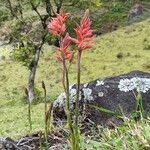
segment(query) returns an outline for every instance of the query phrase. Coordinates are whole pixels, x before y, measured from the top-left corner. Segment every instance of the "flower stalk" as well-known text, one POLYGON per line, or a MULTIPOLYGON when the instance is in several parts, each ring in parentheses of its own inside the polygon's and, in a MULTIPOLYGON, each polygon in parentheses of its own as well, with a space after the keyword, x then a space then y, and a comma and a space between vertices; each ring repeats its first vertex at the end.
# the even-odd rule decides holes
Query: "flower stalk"
POLYGON ((44 81, 42 81, 42 87, 44 91, 44 107, 45 113, 44 111, 45 121, 45 136, 46 144, 48 147, 48 126, 47 122, 48 124, 47 119, 47 94, 46 87, 44 81))
POLYGON ((39 150, 42 150, 42 131, 39 131, 39 150))
POLYGON ((80 91, 80 75, 81 71, 80 67, 81 59, 81 55, 82 51, 78 51, 77 64, 77 85, 76 89, 77 91, 76 96, 75 111, 75 137, 76 141, 75 146, 76 144, 76 150, 80 149, 79 148, 79 143, 80 139, 79 132, 78 126, 79 128, 79 105, 80 91))
POLYGON ((70 102, 69 95, 70 97, 69 88, 69 81, 68 70, 64 59, 63 62, 63 67, 65 75, 66 83, 64 83, 65 87, 66 91, 65 89, 66 99, 66 109, 67 121, 67 125, 69 128, 70 134, 71 144, 71 148, 72 150, 76 150, 75 147, 75 136, 73 127, 71 114, 70 107, 70 102))
POLYGON ((144 118, 148 118, 147 117, 146 113, 143 107, 142 96, 140 91, 138 91, 137 95, 135 97, 136 101, 136 105, 135 114, 136 114, 134 118, 136 122, 137 121, 140 120, 144 118))
MULTIPOLYGON (((32 130, 32 125, 31 112, 31 103, 28 99, 28 115, 29 127, 29 131, 31 134, 32 130)), ((25 93, 28 98, 28 90, 29 89, 25 88, 25 93)))
POLYGON ((32 126, 31 113, 31 103, 29 101, 28 106, 28 116, 30 128, 30 134, 32 131, 32 126))
POLYGON ((71 42, 70 37, 68 33, 65 34, 66 29, 65 25, 65 21, 69 18, 69 14, 67 13, 61 12, 61 13, 57 15, 57 17, 52 19, 49 23, 48 26, 49 32, 50 32, 59 39, 60 45, 61 46, 56 49, 55 56, 57 61, 61 62, 62 66, 62 83, 66 96, 66 105, 65 110, 66 108, 67 121, 67 125, 69 129, 70 135, 71 149, 74 150, 75 150, 75 140, 73 127, 72 123, 72 119, 70 109, 70 102, 69 95, 70 97, 69 88, 69 81, 68 72, 67 61, 71 62, 73 57, 72 53, 69 49, 69 46, 71 42))
POLYGON ((77 48, 77 86, 76 88, 77 92, 76 96, 75 111, 75 143, 75 150, 79 150, 80 148, 80 141, 79 124, 79 107, 80 91, 80 85, 81 67, 81 56, 83 51, 87 49, 94 47, 88 43, 91 41, 92 41, 92 37, 93 33, 94 30, 91 30, 91 22, 89 16, 89 10, 86 10, 85 14, 82 19, 81 18, 80 24, 77 24, 75 29, 74 29, 76 33, 77 38, 71 38, 72 42, 74 42, 76 44, 77 48))
POLYGON ((53 120, 52 115, 53 103, 50 103, 49 108, 46 114, 46 120, 48 133, 52 131, 52 126, 53 128, 52 123, 52 118, 53 120))

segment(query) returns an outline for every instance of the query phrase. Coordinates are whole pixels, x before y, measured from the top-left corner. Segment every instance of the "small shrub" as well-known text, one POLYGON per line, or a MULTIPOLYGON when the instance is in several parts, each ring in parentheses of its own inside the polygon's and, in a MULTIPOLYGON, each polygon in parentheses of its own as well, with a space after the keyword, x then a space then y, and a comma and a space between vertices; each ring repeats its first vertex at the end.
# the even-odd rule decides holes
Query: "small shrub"
POLYGON ((1 57, 0 55, 0 61, 3 60, 7 59, 6 58, 3 54, 1 57))
POLYGON ((150 50, 150 41, 149 43, 150 39, 146 38, 143 40, 143 49, 146 50, 150 50))
POLYGON ((145 50, 150 50, 150 44, 146 44, 144 47, 145 50))
POLYGON ((32 56, 33 52, 33 48, 31 44, 29 43, 24 42, 26 41, 22 41, 22 45, 21 43, 17 45, 14 49, 14 54, 13 52, 14 59, 20 62, 25 66, 29 67, 29 66, 31 63, 32 56))
MULTIPOLYGON (((43 102, 43 94, 42 89, 35 87, 34 91, 35 89, 34 93, 35 91, 35 98, 32 103, 34 105, 38 104, 43 102)), ((21 99, 23 104, 28 104, 28 96, 26 92, 25 94, 21 99)), ((25 89, 26 89, 26 88, 25 87, 25 89)))
POLYGON ((34 91, 35 93, 35 97, 33 101, 33 104, 37 104, 43 102, 43 94, 42 89, 35 87, 34 91))
MULTIPOLYGON (((0 14, 1 18, 0 16, 0 22, 4 22, 4 21, 8 20, 9 16, 8 11, 7 11, 2 8, 1 7, 0 14)), ((0 26, 1 26, 1 25, 0 24, 0 26)))
POLYGON ((115 56, 119 59, 122 59, 123 58, 123 54, 124 53, 120 52, 115 56))

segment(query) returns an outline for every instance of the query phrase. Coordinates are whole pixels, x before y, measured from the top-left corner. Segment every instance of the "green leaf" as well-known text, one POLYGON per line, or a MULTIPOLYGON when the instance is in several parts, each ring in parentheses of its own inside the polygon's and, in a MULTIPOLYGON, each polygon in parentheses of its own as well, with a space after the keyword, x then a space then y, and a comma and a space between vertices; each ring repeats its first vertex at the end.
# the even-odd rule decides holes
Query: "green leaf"
POLYGON ((103 112, 109 114, 110 114, 117 117, 121 117, 121 114, 115 112, 102 107, 93 105, 88 105, 90 106, 101 112, 103 112))

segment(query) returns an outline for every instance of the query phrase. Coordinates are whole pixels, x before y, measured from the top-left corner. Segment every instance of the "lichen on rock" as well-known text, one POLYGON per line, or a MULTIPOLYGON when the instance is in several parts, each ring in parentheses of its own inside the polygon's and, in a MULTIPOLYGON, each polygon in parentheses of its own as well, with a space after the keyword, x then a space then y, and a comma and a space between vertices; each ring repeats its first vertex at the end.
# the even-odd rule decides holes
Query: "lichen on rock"
POLYGON ((88 88, 83 88, 82 91, 83 89, 84 101, 84 102, 91 101, 93 101, 94 100, 92 94, 92 89, 88 88))
POLYGON ((127 79, 121 79, 119 83, 118 87, 120 91, 128 92, 134 90, 145 93, 150 89, 150 79, 146 78, 132 77, 134 78, 129 79, 125 78, 127 79))
POLYGON ((104 81, 98 80, 97 81, 96 86, 99 86, 104 85, 104 81))
MULTIPOLYGON (((60 94, 54 102, 53 105, 53 107, 65 108, 66 104, 65 106, 66 102, 66 96, 65 92, 64 92, 60 94)), ((70 107, 73 108, 73 104, 75 103, 76 99, 76 94, 77 92, 75 88, 71 88, 74 86, 70 86, 69 90, 70 96, 69 97, 70 103, 70 107)), ((81 91, 80 93, 79 100, 81 100, 81 91)))
POLYGON ((103 92, 99 92, 98 95, 99 97, 103 97, 104 95, 104 93, 103 92))

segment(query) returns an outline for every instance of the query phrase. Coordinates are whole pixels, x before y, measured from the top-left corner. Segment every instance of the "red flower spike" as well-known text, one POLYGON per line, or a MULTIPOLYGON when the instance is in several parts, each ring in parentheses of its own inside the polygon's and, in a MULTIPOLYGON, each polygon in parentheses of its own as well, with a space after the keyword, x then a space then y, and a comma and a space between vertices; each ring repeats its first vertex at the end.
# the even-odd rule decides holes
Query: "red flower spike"
POLYGON ((70 14, 69 13, 65 13, 65 11, 63 9, 60 13, 60 14, 63 18, 64 23, 70 16, 70 14))
POLYGON ((63 10, 59 15, 58 13, 56 18, 51 18, 53 19, 49 22, 48 27, 49 32, 53 34, 55 36, 61 37, 60 36, 60 35, 64 35, 64 34, 66 30, 65 24, 64 24, 67 19, 69 18, 70 14, 69 13, 65 13, 63 10))
POLYGON ((71 38, 72 41, 77 44, 78 47, 80 52, 81 51, 82 51, 86 49, 94 47, 91 45, 87 44, 87 42, 89 42, 93 40, 92 37, 94 30, 91 30, 91 23, 92 23, 89 17, 89 10, 86 10, 85 14, 80 22, 81 23, 76 25, 78 26, 74 29, 76 33, 77 37, 78 38, 71 38))
POLYGON ((60 46, 61 47, 57 48, 55 55, 57 61, 63 61, 63 59, 67 60, 71 62, 73 57, 73 55, 71 51, 68 49, 70 48, 68 48, 71 43, 70 37, 68 33, 67 33, 63 40, 61 41, 60 46))

